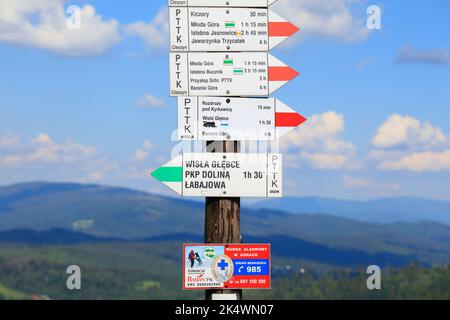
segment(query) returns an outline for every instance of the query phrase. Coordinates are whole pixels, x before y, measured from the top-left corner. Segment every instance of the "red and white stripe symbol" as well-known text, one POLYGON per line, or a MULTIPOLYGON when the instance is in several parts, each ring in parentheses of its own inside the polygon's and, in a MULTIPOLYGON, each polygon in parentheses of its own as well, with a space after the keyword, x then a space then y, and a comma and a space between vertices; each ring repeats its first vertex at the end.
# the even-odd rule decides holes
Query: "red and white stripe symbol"
POLYGON ((269 49, 272 49, 288 38, 293 35, 299 31, 298 27, 282 18, 272 11, 269 10, 269 25, 268 29, 269 37, 269 49))
POLYGON ((268 79, 269 81, 269 94, 271 94, 280 88, 284 85, 298 76, 299 74, 298 72, 290 67, 271 55, 269 55, 268 79))
POLYGON ((307 119, 301 115, 279 100, 277 98, 276 103, 275 123, 276 131, 276 137, 278 140, 282 136, 286 134, 290 131, 307 121, 307 119))

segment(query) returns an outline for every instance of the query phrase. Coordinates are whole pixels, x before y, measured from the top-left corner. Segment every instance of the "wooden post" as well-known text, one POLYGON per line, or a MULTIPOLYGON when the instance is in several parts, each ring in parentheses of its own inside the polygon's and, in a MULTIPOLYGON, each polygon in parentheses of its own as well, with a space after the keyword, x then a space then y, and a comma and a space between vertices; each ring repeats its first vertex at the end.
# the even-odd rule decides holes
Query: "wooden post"
MULTIPOLYGON (((225 244, 232 243, 241 243, 240 214, 240 198, 225 198, 207 197, 205 205, 205 243, 225 244)), ((218 141, 216 142, 207 142, 207 152, 240 153, 240 142, 234 141, 218 141)), ((242 290, 206 290, 206 300, 212 300, 212 294, 237 294, 237 300, 242 300, 242 290)))

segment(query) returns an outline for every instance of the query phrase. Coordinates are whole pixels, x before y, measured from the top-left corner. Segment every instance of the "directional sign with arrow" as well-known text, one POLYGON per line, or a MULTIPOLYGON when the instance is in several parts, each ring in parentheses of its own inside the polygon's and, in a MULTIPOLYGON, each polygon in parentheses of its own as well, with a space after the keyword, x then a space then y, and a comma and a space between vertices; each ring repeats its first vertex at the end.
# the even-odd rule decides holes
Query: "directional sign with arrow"
POLYGON ((275 141, 288 132, 306 121, 304 117, 296 112, 280 101, 274 98, 235 98, 213 97, 178 97, 178 136, 179 140, 190 140, 213 141, 232 140, 241 141, 245 140, 250 141, 275 141))
POLYGON ((209 153, 189 153, 180 155, 156 170, 151 175, 182 196, 203 197, 282 197, 282 154, 276 154, 209 153))
POLYGON ((170 96, 267 96, 271 94, 288 82, 298 76, 298 72, 293 69, 266 52, 230 53, 203 53, 195 52, 181 53, 170 53, 170 96))
POLYGON ((270 50, 287 38, 296 33, 299 29, 276 14, 268 9, 256 8, 222 8, 188 7, 184 8, 176 7, 169 8, 170 18, 170 50, 178 52, 181 51, 207 51, 211 52, 216 51, 266 51, 270 50))
POLYGON ((267 8, 278 0, 168 0, 169 7, 184 7, 188 6, 203 7, 249 7, 247 8, 253 7, 262 8, 260 7, 267 8))

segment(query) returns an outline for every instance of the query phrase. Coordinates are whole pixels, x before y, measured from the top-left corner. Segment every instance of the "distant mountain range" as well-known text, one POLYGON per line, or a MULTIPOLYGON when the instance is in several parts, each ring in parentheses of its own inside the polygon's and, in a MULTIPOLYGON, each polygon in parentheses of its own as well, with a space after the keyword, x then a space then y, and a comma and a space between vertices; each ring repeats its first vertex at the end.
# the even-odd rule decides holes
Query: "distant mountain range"
MULTIPOLYGON (((122 188, 74 184, 28 183, 2 187, 0 187, 0 242, 19 242, 39 244, 68 244, 80 242, 91 242, 136 241, 140 242, 173 241, 202 241, 204 217, 203 203, 165 197, 122 188)), ((271 242, 277 254, 298 259, 304 259, 326 264, 349 265, 372 261, 394 265, 400 265, 410 261, 418 261, 428 264, 448 263, 450 259, 450 226, 430 221, 410 223, 393 223, 380 225, 334 216, 329 201, 327 215, 319 213, 313 214, 290 213, 266 208, 242 208, 241 213, 243 236, 245 242, 271 242)), ((341 213, 343 209, 337 205, 335 212, 341 213)), ((287 199, 287 203, 292 203, 293 199, 287 199)), ((267 207, 268 203, 258 204, 267 207)))
POLYGON ((450 225, 450 202, 440 201, 409 197, 391 198, 381 199, 370 201, 356 201, 340 200, 328 198, 313 197, 293 198, 282 198, 284 199, 265 200, 252 205, 253 208, 260 208, 275 209, 287 212, 294 213, 327 214, 354 220, 373 223, 387 223, 432 221, 450 225))
MULTIPOLYGON (((335 249, 324 245, 316 244, 311 242, 284 236, 273 236, 263 237, 249 236, 245 239, 247 243, 271 243, 272 254, 281 257, 313 261, 324 264, 342 267, 357 267, 361 265, 367 265, 376 264, 383 266, 399 267, 411 262, 419 261, 418 257, 383 252, 372 254, 359 250, 335 249)), ((131 244, 142 243, 165 243, 170 242, 189 243, 202 243, 202 236, 183 233, 177 234, 171 234, 143 239, 130 240, 114 238, 104 238, 96 237, 81 233, 60 229, 53 229, 46 231, 20 230, 13 230, 0 232, 0 244, 45 245, 73 245, 103 243, 127 243, 131 244)))

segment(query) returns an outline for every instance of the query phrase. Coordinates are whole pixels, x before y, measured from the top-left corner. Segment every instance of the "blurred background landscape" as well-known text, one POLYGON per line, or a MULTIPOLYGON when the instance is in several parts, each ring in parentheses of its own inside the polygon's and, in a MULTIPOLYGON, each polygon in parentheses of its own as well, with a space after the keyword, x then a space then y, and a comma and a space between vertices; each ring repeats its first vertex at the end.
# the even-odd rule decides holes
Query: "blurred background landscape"
MULTIPOLYGON (((180 153, 198 151, 205 144, 176 142, 177 99, 169 97, 169 28, 167 0, 106 1, 102 0, 0 0, 0 299, 203 299, 203 292, 182 292, 181 255, 182 242, 203 242, 204 200, 179 199, 167 188, 148 174, 180 153), (68 265, 79 265, 82 272, 82 291, 69 291, 66 286, 68 265), (67 23, 76 18, 70 8, 78 8, 80 28, 69 28, 67 23)), ((246 299, 450 299, 450 1, 280 0, 269 9, 301 28, 297 34, 270 52, 301 74, 273 95, 309 119, 301 126, 283 137, 275 147, 284 155, 284 198, 279 200, 243 199, 241 211, 243 242, 272 243, 273 290, 243 292, 246 299), (368 291, 366 269, 370 264, 382 267, 382 290, 368 291), (380 23, 379 28, 368 27, 375 16, 380 23)), ((241 149, 266 152, 264 143, 249 143, 241 149)))
MULTIPOLYGON (((181 289, 181 246, 183 242, 203 243, 203 204, 135 191, 130 189, 94 185, 45 183, 37 182, 0 187, 0 297, 4 299, 201 299, 204 292, 186 292, 181 289), (73 264, 80 266, 82 273, 82 291, 69 291, 66 286, 66 268, 73 264)), ((272 265, 273 289, 266 291, 245 291, 245 299, 450 299, 450 293, 450 203, 413 198, 403 198, 364 202, 355 202, 316 198, 291 198, 285 200, 277 211, 264 202, 251 203, 242 209, 243 241, 247 243, 272 243, 272 265), (382 268, 382 291, 369 291, 366 286, 366 268, 374 263, 382 268), (358 212, 358 220, 350 215, 358 212)))

